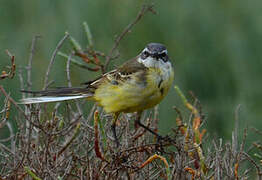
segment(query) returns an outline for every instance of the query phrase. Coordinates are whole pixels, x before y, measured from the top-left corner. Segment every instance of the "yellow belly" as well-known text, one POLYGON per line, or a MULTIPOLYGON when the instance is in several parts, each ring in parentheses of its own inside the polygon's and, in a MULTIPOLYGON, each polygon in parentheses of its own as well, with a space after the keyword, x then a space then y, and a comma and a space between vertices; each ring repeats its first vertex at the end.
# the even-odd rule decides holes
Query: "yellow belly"
POLYGON ((172 83, 173 79, 173 71, 170 72, 170 76, 166 79, 161 79, 161 72, 154 69, 150 69, 146 76, 144 80, 139 79, 141 78, 135 77, 131 78, 131 80, 127 80, 116 85, 108 81, 101 84, 96 90, 93 98, 100 106, 104 107, 104 109, 107 113, 126 112, 124 113, 140 111, 153 107, 161 101, 166 95, 172 83))

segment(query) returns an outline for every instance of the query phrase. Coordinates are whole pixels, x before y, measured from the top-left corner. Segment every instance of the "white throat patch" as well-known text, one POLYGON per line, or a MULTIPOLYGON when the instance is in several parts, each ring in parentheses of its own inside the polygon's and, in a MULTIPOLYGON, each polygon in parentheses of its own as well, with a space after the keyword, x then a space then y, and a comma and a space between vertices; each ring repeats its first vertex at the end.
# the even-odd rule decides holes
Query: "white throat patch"
POLYGON ((158 68, 165 71, 166 70, 168 70, 172 68, 172 66, 170 62, 169 61, 165 62, 161 59, 156 60, 153 58, 149 56, 150 57, 148 57, 144 59, 143 59, 139 57, 139 58, 136 60, 140 63, 144 64, 146 67, 151 68, 158 68))
POLYGON ((160 69, 161 73, 161 77, 159 77, 159 81, 165 80, 163 81, 170 79, 170 77, 171 77, 173 73, 173 69, 171 63, 169 61, 165 62, 164 61, 160 59, 156 60, 155 59, 151 57, 147 57, 146 59, 143 59, 139 57, 137 60, 141 63, 145 65, 146 67, 151 68, 155 68, 160 69))

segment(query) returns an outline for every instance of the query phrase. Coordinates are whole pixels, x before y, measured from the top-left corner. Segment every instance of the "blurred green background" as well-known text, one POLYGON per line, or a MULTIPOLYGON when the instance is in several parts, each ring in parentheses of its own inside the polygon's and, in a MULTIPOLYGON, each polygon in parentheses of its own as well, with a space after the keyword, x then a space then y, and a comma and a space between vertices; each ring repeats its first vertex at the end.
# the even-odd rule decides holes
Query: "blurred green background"
MULTIPOLYGON (((240 115, 240 127, 255 127, 261 130, 262 124, 262 98, 261 94, 262 58, 261 46, 262 42, 262 0, 204 0, 200 1, 190 0, 166 0, 164 1, 155 1, 155 10, 159 13, 155 15, 148 13, 121 42, 119 48, 120 58, 111 63, 111 68, 138 54, 148 42, 160 42, 167 46, 175 71, 175 83, 187 94, 190 89, 200 100, 207 118, 205 125, 210 134, 229 139, 234 125, 234 112, 238 104, 242 104, 240 115)), ((25 67, 28 61, 32 38, 36 35, 41 35, 41 39, 37 42, 35 55, 33 61, 33 89, 37 90, 43 87, 44 76, 52 53, 59 40, 64 36, 66 30, 84 46, 87 42, 82 26, 82 22, 87 21, 92 32, 96 49, 108 53, 114 42, 115 35, 120 33, 136 16, 136 15, 144 1, 138 0, 80 0, 76 1, 68 0, 28 0, 24 1, 2 0, 0 4, 0 71, 9 64, 9 59, 3 50, 7 49, 16 56, 17 70, 21 69, 24 76, 26 75, 25 67)), ((160 105, 160 132, 165 135, 175 125, 175 113, 171 106, 181 106, 181 101, 172 88, 169 95, 160 105)), ((57 56, 50 78, 55 80, 55 86, 62 86, 66 85, 65 60, 57 56)), ((98 74, 89 72, 72 65, 71 69, 73 85, 77 86, 82 82, 91 79, 98 74)), ((14 79, 0 81, 6 90, 10 92, 12 97, 17 100, 21 98, 19 78, 17 74, 14 79)), ((70 52, 68 43, 64 43, 63 52, 70 52)), ((251 139, 256 135, 251 132, 248 137, 251 139)))

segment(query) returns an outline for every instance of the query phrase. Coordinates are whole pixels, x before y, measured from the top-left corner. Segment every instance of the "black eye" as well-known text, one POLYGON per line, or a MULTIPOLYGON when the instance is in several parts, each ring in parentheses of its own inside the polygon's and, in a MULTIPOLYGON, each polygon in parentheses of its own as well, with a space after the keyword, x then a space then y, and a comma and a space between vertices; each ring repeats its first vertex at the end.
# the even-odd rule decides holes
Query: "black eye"
POLYGON ((144 59, 147 58, 150 54, 148 53, 150 52, 144 51, 141 56, 143 60, 144 59))
POLYGON ((166 57, 167 54, 166 53, 162 53, 159 55, 161 58, 166 57))
POLYGON ((159 56, 157 56, 165 62, 169 61, 168 60, 168 56, 166 52, 159 54, 159 56))

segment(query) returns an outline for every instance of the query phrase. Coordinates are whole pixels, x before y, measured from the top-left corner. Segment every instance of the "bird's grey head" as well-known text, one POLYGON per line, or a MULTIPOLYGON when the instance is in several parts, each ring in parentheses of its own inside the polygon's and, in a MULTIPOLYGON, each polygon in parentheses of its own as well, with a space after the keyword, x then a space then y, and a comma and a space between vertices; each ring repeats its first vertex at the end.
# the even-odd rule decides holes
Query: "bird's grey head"
POLYGON ((148 58, 153 59, 158 61, 161 60, 164 62, 170 61, 169 60, 167 53, 167 50, 165 46, 159 43, 149 43, 145 48, 140 55, 140 57, 143 61, 144 60, 148 58))

